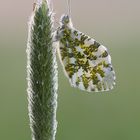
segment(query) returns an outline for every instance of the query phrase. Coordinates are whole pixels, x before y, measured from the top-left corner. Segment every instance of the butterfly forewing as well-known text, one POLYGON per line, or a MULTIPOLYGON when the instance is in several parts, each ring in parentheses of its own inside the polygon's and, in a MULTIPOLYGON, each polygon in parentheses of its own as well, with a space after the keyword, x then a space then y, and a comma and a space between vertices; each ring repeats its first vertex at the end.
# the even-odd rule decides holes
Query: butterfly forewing
POLYGON ((101 45, 92 38, 91 38, 83 33, 75 29, 71 26, 63 26, 59 28, 57 32, 57 36, 59 36, 59 52, 61 61, 64 68, 64 70, 70 82, 73 87, 77 87, 82 90, 91 91, 106 91, 113 88, 113 86, 115 83, 115 73, 112 66, 111 62, 111 58, 109 54, 107 48, 102 45, 101 45))

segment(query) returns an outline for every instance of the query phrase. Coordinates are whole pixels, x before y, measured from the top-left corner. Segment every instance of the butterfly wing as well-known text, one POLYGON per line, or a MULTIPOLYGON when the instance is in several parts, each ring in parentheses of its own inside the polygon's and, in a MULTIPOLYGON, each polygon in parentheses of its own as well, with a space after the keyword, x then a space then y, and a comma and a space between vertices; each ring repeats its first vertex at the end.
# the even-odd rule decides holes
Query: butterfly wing
POLYGON ((59 31, 59 55, 67 77, 68 77, 70 82, 73 87, 78 87, 79 89, 89 91, 89 92, 94 91, 98 92, 99 91, 106 91, 113 88, 113 86, 115 83, 115 73, 112 66, 111 62, 111 58, 108 52, 107 48, 102 45, 101 45, 93 39, 86 35, 80 32, 75 29, 67 28, 61 28, 59 31))

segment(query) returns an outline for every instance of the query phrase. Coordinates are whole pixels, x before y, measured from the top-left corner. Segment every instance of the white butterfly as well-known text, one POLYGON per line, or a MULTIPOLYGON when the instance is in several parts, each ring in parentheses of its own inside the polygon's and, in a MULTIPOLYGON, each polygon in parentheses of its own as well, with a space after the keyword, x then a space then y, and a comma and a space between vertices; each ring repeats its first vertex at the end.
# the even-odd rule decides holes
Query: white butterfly
POLYGON ((107 91, 113 88, 113 85, 115 85, 115 73, 112 66, 111 62, 111 58, 108 52, 107 48, 97 42, 92 38, 79 31, 74 28, 71 19, 68 15, 63 15, 61 18, 60 22, 60 26, 57 30, 55 36, 59 44, 58 47, 60 59, 67 77, 68 77, 70 82, 73 87, 77 87, 82 90, 85 90, 89 92, 94 91, 96 92, 101 91, 107 91))

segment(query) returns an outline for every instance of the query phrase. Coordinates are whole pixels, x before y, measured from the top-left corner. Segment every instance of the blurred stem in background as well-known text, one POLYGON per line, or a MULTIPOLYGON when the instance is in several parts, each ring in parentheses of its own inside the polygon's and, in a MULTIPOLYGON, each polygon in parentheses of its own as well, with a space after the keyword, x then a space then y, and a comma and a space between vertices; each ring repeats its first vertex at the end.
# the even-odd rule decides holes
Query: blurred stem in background
POLYGON ((27 47, 27 74, 28 88, 27 90, 28 94, 28 98, 29 106, 28 104, 29 111, 30 125, 32 133, 32 140, 55 140, 55 136, 57 124, 56 118, 57 100, 57 70, 56 55, 56 51, 52 44, 52 26, 53 22, 52 18, 52 14, 50 11, 48 3, 46 0, 38 0, 34 6, 34 10, 30 19, 29 25, 29 29, 27 47))

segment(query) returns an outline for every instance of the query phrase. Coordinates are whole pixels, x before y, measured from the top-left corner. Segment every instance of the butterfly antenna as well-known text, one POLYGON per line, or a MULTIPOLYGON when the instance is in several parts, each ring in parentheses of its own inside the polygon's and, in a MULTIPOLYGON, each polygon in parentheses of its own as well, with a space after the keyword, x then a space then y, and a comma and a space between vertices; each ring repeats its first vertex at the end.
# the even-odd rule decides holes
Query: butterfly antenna
POLYGON ((71 0, 67 0, 68 8, 68 16, 71 17, 71 0))

